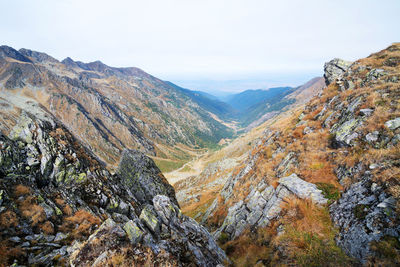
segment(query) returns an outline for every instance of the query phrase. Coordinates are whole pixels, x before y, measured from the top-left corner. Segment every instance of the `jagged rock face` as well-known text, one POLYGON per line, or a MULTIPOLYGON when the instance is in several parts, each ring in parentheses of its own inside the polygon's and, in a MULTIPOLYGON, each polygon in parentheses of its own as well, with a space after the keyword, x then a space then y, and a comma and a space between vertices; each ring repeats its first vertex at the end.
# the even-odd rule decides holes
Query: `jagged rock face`
MULTIPOLYGON (((15 247, 20 247, 20 252, 15 257, 19 264, 51 266, 69 263, 74 266, 100 266, 107 260, 123 259, 126 264, 140 264, 151 261, 166 265, 171 264, 183 266, 187 263, 195 263, 200 266, 216 266, 227 258, 206 229, 193 220, 181 214, 175 196, 174 190, 166 181, 152 160, 137 151, 126 151, 117 174, 110 174, 100 162, 87 150, 54 118, 43 110, 41 119, 23 109, 16 123, 7 136, 0 134, 0 221, 1 249, 6 252, 15 247)), ((13 264, 13 257, 0 258, 2 264, 13 264)))
POLYGON ((138 151, 128 150, 124 150, 122 156, 117 173, 122 178, 122 182, 132 191, 136 199, 142 203, 147 203, 151 204, 154 196, 160 194, 169 196, 176 206, 178 203, 175 196, 175 192, 173 188, 164 177, 158 168, 151 159, 147 157, 138 151))
MULTIPOLYGON (((351 256, 360 260, 366 263, 366 257, 372 253, 368 244, 374 241, 378 241, 385 236, 391 236, 400 237, 400 226, 396 222, 395 215, 396 201, 393 197, 388 195, 381 186, 371 181, 371 175, 366 172, 357 183, 352 184, 348 190, 343 194, 339 201, 330 206, 330 211, 334 222, 341 230, 337 240, 338 244, 346 250, 351 256)), ((339 179, 343 179, 346 173, 350 172, 354 175, 358 173, 364 173, 359 169, 355 168, 351 170, 342 170, 339 174, 339 179)))
POLYGON ((326 85, 328 85, 336 81, 341 78, 341 76, 345 73, 352 63, 352 62, 341 60, 343 59, 340 59, 336 58, 324 64, 324 76, 326 85))
POLYGON ((125 250, 123 257, 126 259, 124 264, 133 263, 140 265, 147 261, 153 260, 152 264, 166 266, 170 264, 178 266, 185 266, 188 264, 195 264, 198 266, 215 266, 227 260, 225 254, 218 246, 215 241, 205 228, 201 226, 194 220, 181 214, 179 208, 169 200, 168 196, 158 195, 153 198, 154 207, 148 210, 142 209, 141 220, 130 220, 123 226, 115 222, 111 219, 107 219, 94 234, 90 236, 86 242, 80 245, 76 245, 71 258, 71 266, 95 266, 113 258, 118 251, 125 250), (150 248, 152 249, 144 252, 141 243, 150 248), (153 227, 149 225, 157 226, 157 231, 153 227), (148 215, 142 217, 143 212, 148 215), (138 259, 131 260, 132 256, 138 259))
POLYGON ((163 145, 173 146, 179 143, 192 147, 212 143, 218 143, 220 138, 230 136, 233 132, 222 124, 213 119, 210 114, 195 103, 187 96, 168 83, 160 80, 136 68, 116 68, 110 67, 98 61, 90 63, 75 62, 69 58, 61 62, 43 53, 24 49, 18 51, 6 46, 0 46, 0 96, 7 106, 2 105, 0 110, 1 116, 0 130, 8 131, 8 125, 13 125, 18 118, 15 109, 20 108, 24 109, 31 105, 42 106, 59 120, 87 147, 100 159, 111 167, 116 168, 120 159, 123 149, 136 149, 151 155, 155 155, 163 145))
POLYGON ((228 214, 222 225, 214 234, 215 238, 218 239, 222 233, 228 234, 231 239, 238 237, 247 227, 263 227, 269 225, 271 221, 277 218, 281 211, 282 202, 285 198, 296 197, 303 199, 310 199, 317 204, 326 204, 327 200, 322 194, 321 190, 317 189, 315 185, 307 182, 299 178, 296 174, 292 174, 292 175, 278 179, 279 185, 276 189, 262 181, 251 191, 244 201, 240 201, 228 209, 228 214))

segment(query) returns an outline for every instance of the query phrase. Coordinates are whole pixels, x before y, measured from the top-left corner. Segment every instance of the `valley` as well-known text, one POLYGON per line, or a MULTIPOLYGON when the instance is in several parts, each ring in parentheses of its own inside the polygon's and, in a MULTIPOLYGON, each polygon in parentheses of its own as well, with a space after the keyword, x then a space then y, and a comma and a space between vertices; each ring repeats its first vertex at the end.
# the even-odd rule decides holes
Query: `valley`
POLYGON ((60 61, 42 52, 1 46, 0 51, 0 266, 143 266, 395 266, 400 264, 400 190, 400 90, 400 43, 395 43, 385 49, 353 62, 335 58, 324 65, 324 77, 316 77, 300 86, 249 90, 220 99, 200 91, 190 90, 157 78, 135 67, 121 68, 111 67, 99 61, 85 63, 67 58, 60 61))

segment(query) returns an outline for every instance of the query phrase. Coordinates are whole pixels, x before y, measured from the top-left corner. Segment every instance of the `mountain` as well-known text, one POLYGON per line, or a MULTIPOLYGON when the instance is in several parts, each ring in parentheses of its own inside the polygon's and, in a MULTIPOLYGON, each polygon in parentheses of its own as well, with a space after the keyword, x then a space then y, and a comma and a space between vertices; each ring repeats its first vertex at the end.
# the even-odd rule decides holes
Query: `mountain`
POLYGON ((246 90, 240 93, 234 94, 227 97, 226 102, 236 109, 242 112, 247 110, 251 107, 268 99, 276 97, 283 94, 288 91, 291 87, 278 87, 276 88, 270 88, 266 90, 259 89, 257 90, 246 90))
POLYGON ((221 139, 232 137, 233 131, 214 118, 229 112, 223 104, 220 108, 216 103, 205 101, 200 95, 196 96, 148 74, 137 68, 116 68, 108 66, 99 61, 85 63, 67 58, 60 62, 44 53, 23 49, 18 51, 10 47, 0 46, 0 82, 2 86, 0 96, 4 103, 1 110, 2 118, 1 131, 8 132, 14 125, 20 109, 27 109, 34 114, 42 113, 37 107, 44 107, 45 112, 53 115, 61 122, 87 147, 93 152, 96 157, 112 169, 117 166, 123 149, 137 149, 155 157, 161 167, 166 164, 178 165, 193 156, 194 149, 216 146, 221 139))
POLYGON ((228 104, 224 102, 220 101, 215 97, 207 93, 199 91, 193 91, 188 89, 182 88, 170 82, 166 82, 170 85, 180 91, 187 96, 194 102, 204 109, 216 115, 220 118, 224 120, 231 120, 235 115, 236 111, 228 104))
MULTIPOLYGON (((228 261, 225 254, 218 246, 208 231, 192 219, 183 215, 180 211, 173 187, 169 184, 153 161, 142 153, 135 150, 122 150, 120 163, 114 174, 110 173, 88 148, 82 144, 62 123, 42 106, 15 108, 2 99, 1 106, 16 114, 10 115, 13 122, 7 135, 0 132, 0 266, 150 266, 184 266, 189 263, 199 266, 214 266, 228 261)), ((7 117, 2 112, 2 123, 7 117)), ((29 69, 35 66, 27 65, 29 69)))
POLYGON ((194 91, 194 92, 204 96, 212 100, 219 100, 219 99, 218 97, 213 95, 206 92, 200 91, 194 91))
MULTIPOLYGON (((324 69, 325 88, 310 100, 299 106, 290 108, 264 124, 264 133, 257 139, 249 143, 252 147, 245 158, 238 162, 230 163, 228 154, 209 164, 201 175, 183 180, 176 185, 178 199, 182 199, 182 209, 213 230, 213 235, 235 265, 298 266, 394 266, 400 265, 400 204, 400 171, 399 167, 400 149, 400 108, 398 100, 400 96, 400 43, 395 43, 386 49, 354 62, 335 59, 325 64, 324 69)), ((300 98, 311 95, 303 91, 291 94, 288 98, 300 98)), ((316 80, 310 84, 317 85, 320 81, 316 80)))

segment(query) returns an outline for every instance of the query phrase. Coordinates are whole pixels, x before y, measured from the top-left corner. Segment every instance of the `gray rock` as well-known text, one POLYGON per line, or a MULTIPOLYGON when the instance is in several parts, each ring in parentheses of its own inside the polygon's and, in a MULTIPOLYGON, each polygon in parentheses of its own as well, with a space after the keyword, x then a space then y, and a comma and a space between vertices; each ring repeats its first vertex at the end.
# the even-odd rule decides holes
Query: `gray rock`
POLYGON ((121 213, 125 214, 129 214, 130 209, 129 205, 125 203, 125 202, 121 200, 119 204, 119 209, 121 212, 121 213))
POLYGON ((279 177, 280 177, 287 174, 289 172, 290 168, 297 164, 296 152, 290 151, 280 163, 276 169, 277 175, 279 177))
POLYGON ((59 232, 58 232, 55 237, 53 241, 55 242, 59 242, 66 239, 68 236, 69 235, 59 232))
POLYGON ((157 235, 159 234, 161 229, 160 228, 161 226, 159 221, 155 214, 154 214, 152 206, 148 205, 146 205, 144 209, 142 211, 139 217, 142 221, 153 233, 157 235))
POLYGON ((23 248, 29 247, 30 246, 30 242, 26 241, 27 242, 23 242, 21 246, 23 248))
POLYGON ((41 203, 40 206, 43 207, 44 211, 45 211, 46 217, 47 220, 56 214, 55 213, 55 212, 53 208, 47 204, 45 203, 41 203))
POLYGON ((15 243, 20 243, 21 242, 21 238, 17 236, 15 236, 10 238, 9 237, 9 241, 11 241, 15 243))
POLYGON ((385 75, 387 75, 387 72, 385 70, 381 69, 373 69, 367 74, 366 79, 366 81, 372 81, 376 80, 385 75))
POLYGON ((325 204, 327 203, 327 199, 323 196, 322 191, 318 189, 317 188, 315 184, 309 183, 299 178, 296 174, 292 174, 292 175, 282 178, 281 177, 278 181, 279 183, 284 186, 298 197, 304 199, 311 199, 314 203, 321 204, 325 204))
POLYGON ((397 237, 400 235, 400 230, 398 226, 392 219, 394 212, 391 211, 395 203, 394 199, 388 196, 376 183, 372 183, 369 175, 364 175, 359 182, 354 183, 344 192, 339 200, 330 206, 330 211, 332 220, 339 229, 339 234, 336 240, 338 245, 343 248, 346 253, 364 263, 366 262, 366 258, 371 254, 370 241, 379 241, 383 236, 387 235, 397 237))
POLYGON ((201 222, 203 225, 210 216, 211 216, 218 206, 218 199, 216 198, 213 202, 207 209, 204 215, 201 220, 201 222))
POLYGON ((352 63, 353 62, 346 61, 336 58, 324 64, 324 76, 326 85, 328 85, 334 82, 338 79, 341 79, 343 74, 345 73, 352 63))
POLYGON ((385 126, 392 130, 394 130, 400 127, 400 118, 395 118, 397 119, 390 120, 386 122, 385 121, 385 126))
POLYGON ((313 129, 312 128, 307 126, 307 128, 306 126, 303 130, 303 134, 306 135, 313 132, 313 129))
POLYGON ((373 143, 377 141, 379 136, 379 132, 377 131, 373 131, 375 132, 369 133, 365 136, 366 141, 371 142, 369 143, 373 143))
POLYGON ((123 228, 127 234, 129 239, 130 240, 132 244, 136 244, 140 242, 143 238, 144 233, 140 227, 134 222, 131 220, 129 220, 124 226, 123 228))
POLYGON ((358 137, 358 133, 354 132, 362 123, 363 122, 359 119, 354 118, 349 120, 348 120, 341 124, 335 129, 336 128, 331 128, 331 132, 335 134, 335 142, 334 147, 350 146, 352 141, 352 140, 358 137))
POLYGON ((368 109, 369 108, 365 109, 360 109, 360 115, 365 116, 369 116, 375 111, 372 109, 368 109))
POLYGON ((179 206, 175 196, 175 192, 172 186, 167 183, 161 172, 152 160, 141 152, 133 150, 124 150, 122 156, 117 172, 126 186, 130 188, 136 199, 143 203, 152 204, 153 197, 157 195, 166 195, 171 198, 175 205, 179 206))

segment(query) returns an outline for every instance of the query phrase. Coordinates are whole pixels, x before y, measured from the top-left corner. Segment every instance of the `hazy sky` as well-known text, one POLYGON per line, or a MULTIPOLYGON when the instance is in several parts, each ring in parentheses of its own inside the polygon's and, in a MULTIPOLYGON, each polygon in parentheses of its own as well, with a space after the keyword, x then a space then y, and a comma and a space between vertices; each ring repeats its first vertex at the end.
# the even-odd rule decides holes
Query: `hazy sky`
POLYGON ((160 78, 177 82, 182 85, 203 89, 238 90, 244 86, 264 87, 274 85, 295 85, 322 73, 323 63, 335 57, 353 60, 385 48, 393 42, 400 41, 400 0, 301 0, 273 0, 148 0, 132 1, 110 0, 0 0, 1 5, 0 28, 1 43, 18 49, 23 47, 45 52, 60 60, 68 56, 86 62, 98 60, 112 66, 136 66, 160 78))

